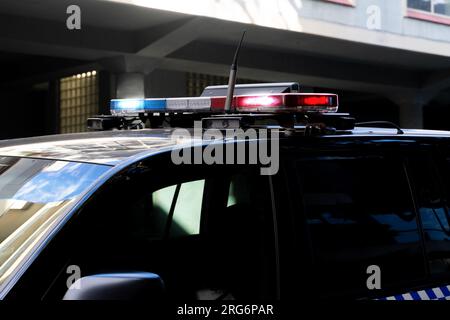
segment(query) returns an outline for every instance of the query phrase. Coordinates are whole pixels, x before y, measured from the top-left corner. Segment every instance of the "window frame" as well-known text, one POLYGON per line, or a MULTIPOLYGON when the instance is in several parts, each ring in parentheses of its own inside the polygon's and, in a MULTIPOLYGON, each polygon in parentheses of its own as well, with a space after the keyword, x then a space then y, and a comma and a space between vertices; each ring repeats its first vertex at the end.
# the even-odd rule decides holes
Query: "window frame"
POLYGON ((414 8, 410 8, 408 5, 408 1, 406 0, 404 1, 405 9, 405 17, 407 18, 419 20, 433 23, 445 25, 449 25, 450 27, 450 15, 444 15, 439 13, 435 13, 434 10, 434 0, 431 0, 431 11, 422 10, 414 8))
POLYGON ((323 0, 323 1, 331 3, 345 6, 350 7, 356 7, 356 0, 323 0))

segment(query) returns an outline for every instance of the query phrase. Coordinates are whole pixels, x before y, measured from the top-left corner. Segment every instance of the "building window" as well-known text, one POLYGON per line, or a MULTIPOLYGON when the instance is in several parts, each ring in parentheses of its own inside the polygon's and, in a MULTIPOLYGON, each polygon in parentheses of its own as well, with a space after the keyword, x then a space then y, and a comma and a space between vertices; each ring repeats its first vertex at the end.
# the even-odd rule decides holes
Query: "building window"
MULTIPOLYGON (((188 73, 186 78, 187 82, 186 86, 187 88, 187 95, 193 97, 200 96, 205 87, 213 85, 224 85, 228 84, 228 77, 217 76, 197 73, 188 73)), ((237 84, 254 83, 261 83, 261 81, 237 78, 237 84)))
POLYGON ((418 19, 425 20, 437 23, 447 24, 450 25, 450 0, 407 0, 407 17, 418 19))
POLYGON ((408 0, 408 8, 410 8, 429 12, 437 14, 440 14, 450 16, 450 0, 408 0))
POLYGON ((98 77, 96 71, 90 71, 85 73, 75 75, 70 77, 62 78, 60 81, 60 133, 69 133, 82 132, 87 130, 86 125, 86 119, 91 116, 98 113, 98 77))
POLYGON ((355 0, 325 0, 323 1, 330 2, 343 5, 350 6, 355 6, 355 0))

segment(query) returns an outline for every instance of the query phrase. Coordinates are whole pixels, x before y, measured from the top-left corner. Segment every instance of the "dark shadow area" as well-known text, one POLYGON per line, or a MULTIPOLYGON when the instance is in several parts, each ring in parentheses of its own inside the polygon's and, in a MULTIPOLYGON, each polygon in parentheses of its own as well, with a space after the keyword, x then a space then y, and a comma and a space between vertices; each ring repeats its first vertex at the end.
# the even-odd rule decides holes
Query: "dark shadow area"
POLYGON ((448 119, 450 119, 450 89, 442 91, 435 97, 425 106, 423 110, 424 124, 424 128, 429 129, 446 130, 450 130, 450 123, 448 119))
POLYGON ((7 139, 43 135, 57 133, 59 118, 58 110, 59 100, 59 80, 69 68, 73 68, 87 62, 77 60, 52 57, 0 51, 0 108, 3 120, 0 129, 0 139, 7 139))
POLYGON ((399 122, 399 113, 397 105, 390 100, 386 98, 376 94, 348 91, 326 88, 315 88, 314 92, 329 92, 338 94, 339 98, 339 112, 346 113, 350 113, 358 122, 373 121, 389 121, 398 124, 399 122))
POLYGON ((48 134, 53 132, 51 123, 50 123, 52 115, 49 109, 51 102, 48 83, 44 83, 40 86, 34 86, 22 87, 9 90, 0 90, 1 99, 0 100, 0 107, 2 111, 2 124, 0 128, 0 139, 6 139, 33 136, 48 134))

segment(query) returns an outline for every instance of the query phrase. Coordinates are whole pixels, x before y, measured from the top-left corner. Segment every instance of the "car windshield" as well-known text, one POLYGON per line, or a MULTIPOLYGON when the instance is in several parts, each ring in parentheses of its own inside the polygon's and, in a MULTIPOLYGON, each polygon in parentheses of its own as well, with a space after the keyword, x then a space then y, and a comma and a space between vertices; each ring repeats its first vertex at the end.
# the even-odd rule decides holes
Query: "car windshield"
POLYGON ((13 270, 29 255, 44 236, 50 230, 58 223, 63 216, 67 206, 77 200, 78 196, 88 189, 90 185, 111 167, 103 165, 62 161, 9 157, 0 157, 0 291, 8 278, 13 275, 13 270))

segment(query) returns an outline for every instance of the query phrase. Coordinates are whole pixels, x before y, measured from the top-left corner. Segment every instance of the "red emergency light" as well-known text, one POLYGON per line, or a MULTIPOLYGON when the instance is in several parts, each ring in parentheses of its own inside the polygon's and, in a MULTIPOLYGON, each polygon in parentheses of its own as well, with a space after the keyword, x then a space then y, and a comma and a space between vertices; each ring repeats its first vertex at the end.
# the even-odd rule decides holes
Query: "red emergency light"
POLYGON ((285 94, 268 95, 248 96, 236 96, 234 106, 236 111, 243 112, 256 112, 260 111, 265 112, 272 112, 295 111, 299 112, 306 111, 331 112, 337 112, 338 106, 338 97, 334 94, 312 94, 290 93, 285 94))

